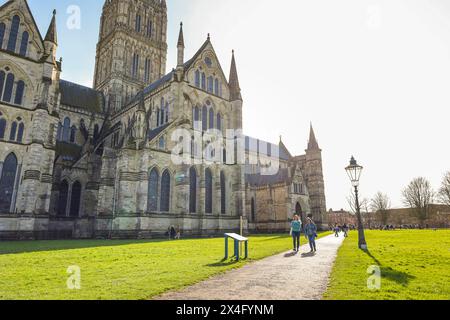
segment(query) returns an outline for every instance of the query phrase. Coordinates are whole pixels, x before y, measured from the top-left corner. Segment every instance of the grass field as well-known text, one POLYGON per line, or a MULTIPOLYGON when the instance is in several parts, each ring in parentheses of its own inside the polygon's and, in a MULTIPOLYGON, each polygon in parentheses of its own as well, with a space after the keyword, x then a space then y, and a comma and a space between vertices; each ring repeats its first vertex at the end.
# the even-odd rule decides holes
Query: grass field
POLYGON ((368 231, 366 236, 370 252, 366 253, 357 249, 357 233, 353 232, 341 248, 333 270, 331 282, 325 297, 331 300, 433 300, 450 300, 450 230, 444 231, 368 231), (381 289, 377 291, 370 291, 367 287, 367 281, 370 276, 367 272, 368 266, 377 265, 381 270, 381 289))
POLYGON ((47 241, 25 242, 0 242, 0 299, 37 299, 41 300, 52 299, 115 299, 129 299, 138 300, 149 299, 167 291, 181 288, 198 282, 228 270, 242 266, 246 263, 289 250, 292 245, 289 235, 251 236, 249 246, 250 260, 237 263, 230 261, 221 261, 224 254, 224 239, 211 239, 170 241, 47 241), (79 266, 81 271, 81 290, 68 290, 66 283, 69 276, 67 270, 69 266, 79 266))

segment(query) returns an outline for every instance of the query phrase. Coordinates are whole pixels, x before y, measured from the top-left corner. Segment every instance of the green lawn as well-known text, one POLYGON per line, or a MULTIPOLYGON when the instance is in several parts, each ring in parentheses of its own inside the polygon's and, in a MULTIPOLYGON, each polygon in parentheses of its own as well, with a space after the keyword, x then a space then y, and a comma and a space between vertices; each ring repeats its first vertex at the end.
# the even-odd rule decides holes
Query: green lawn
POLYGON ((251 236, 249 246, 250 260, 237 263, 230 261, 221 261, 224 254, 224 242, 223 238, 215 239, 183 240, 179 241, 71 241, 1 242, 0 245, 0 299, 131 299, 135 300, 148 299, 167 291, 181 288, 198 282, 228 270, 240 267, 246 263, 289 250, 293 243, 288 235, 251 236), (68 277, 67 268, 74 265, 81 268, 81 290, 68 290, 66 283, 68 277))
POLYGON ((450 300, 450 230, 443 231, 367 231, 366 236, 370 252, 366 253, 357 249, 357 233, 353 232, 341 248, 333 270, 331 282, 325 297, 331 300, 441 300, 450 300), (381 268, 381 289, 377 291, 370 291, 367 287, 367 281, 370 276, 367 272, 368 267, 375 264, 381 268))

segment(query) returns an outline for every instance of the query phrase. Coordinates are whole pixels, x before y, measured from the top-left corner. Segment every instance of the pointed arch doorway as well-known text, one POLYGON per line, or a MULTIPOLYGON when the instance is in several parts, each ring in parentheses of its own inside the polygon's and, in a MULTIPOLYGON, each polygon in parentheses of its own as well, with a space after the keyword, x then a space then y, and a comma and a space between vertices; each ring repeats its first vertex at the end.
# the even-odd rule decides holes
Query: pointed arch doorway
POLYGON ((305 216, 301 206, 299 202, 296 203, 295 214, 298 215, 300 217, 302 224, 303 225, 304 225, 306 221, 305 220, 305 216))

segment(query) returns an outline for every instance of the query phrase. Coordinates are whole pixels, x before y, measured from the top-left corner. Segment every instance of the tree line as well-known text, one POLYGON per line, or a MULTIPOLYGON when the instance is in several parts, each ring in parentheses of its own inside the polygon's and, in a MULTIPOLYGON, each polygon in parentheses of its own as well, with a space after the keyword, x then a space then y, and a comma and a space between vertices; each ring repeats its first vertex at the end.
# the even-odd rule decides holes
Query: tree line
MULTIPOLYGON (((433 189, 429 180, 423 177, 419 177, 412 180, 406 188, 402 192, 402 200, 404 205, 408 208, 410 208, 416 218, 423 224, 428 218, 430 213, 431 205, 438 203, 450 207, 450 171, 444 175, 440 188, 436 190, 433 189)), ((391 202, 389 196, 379 191, 372 199, 363 198, 360 204, 362 210, 366 212, 371 212, 379 214, 381 222, 384 226, 387 224, 389 217, 389 213, 391 209, 391 202)), ((355 203, 355 197, 353 193, 348 199, 348 202, 352 212, 356 212, 355 203)))

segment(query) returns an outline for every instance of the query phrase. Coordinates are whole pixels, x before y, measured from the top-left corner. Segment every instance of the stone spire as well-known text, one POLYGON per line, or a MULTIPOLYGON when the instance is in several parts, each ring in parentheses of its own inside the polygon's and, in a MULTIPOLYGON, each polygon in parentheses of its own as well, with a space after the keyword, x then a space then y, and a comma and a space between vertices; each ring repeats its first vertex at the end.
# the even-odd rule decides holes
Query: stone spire
POLYGON ((177 46, 178 52, 177 66, 180 67, 182 67, 184 63, 184 51, 185 47, 184 43, 183 24, 181 21, 180 25, 180 29, 177 46))
POLYGON ((54 44, 57 44, 57 38, 56 19, 56 10, 53 11, 53 16, 50 24, 46 35, 44 41, 46 41, 50 42, 54 44))
POLYGON ((310 131, 310 135, 308 145, 308 150, 318 150, 320 149, 315 134, 312 124, 311 122, 310 131))
POLYGON ((231 101, 240 100, 242 100, 241 92, 237 70, 235 59, 234 50, 232 52, 232 58, 230 74, 229 78, 230 98, 231 101))

